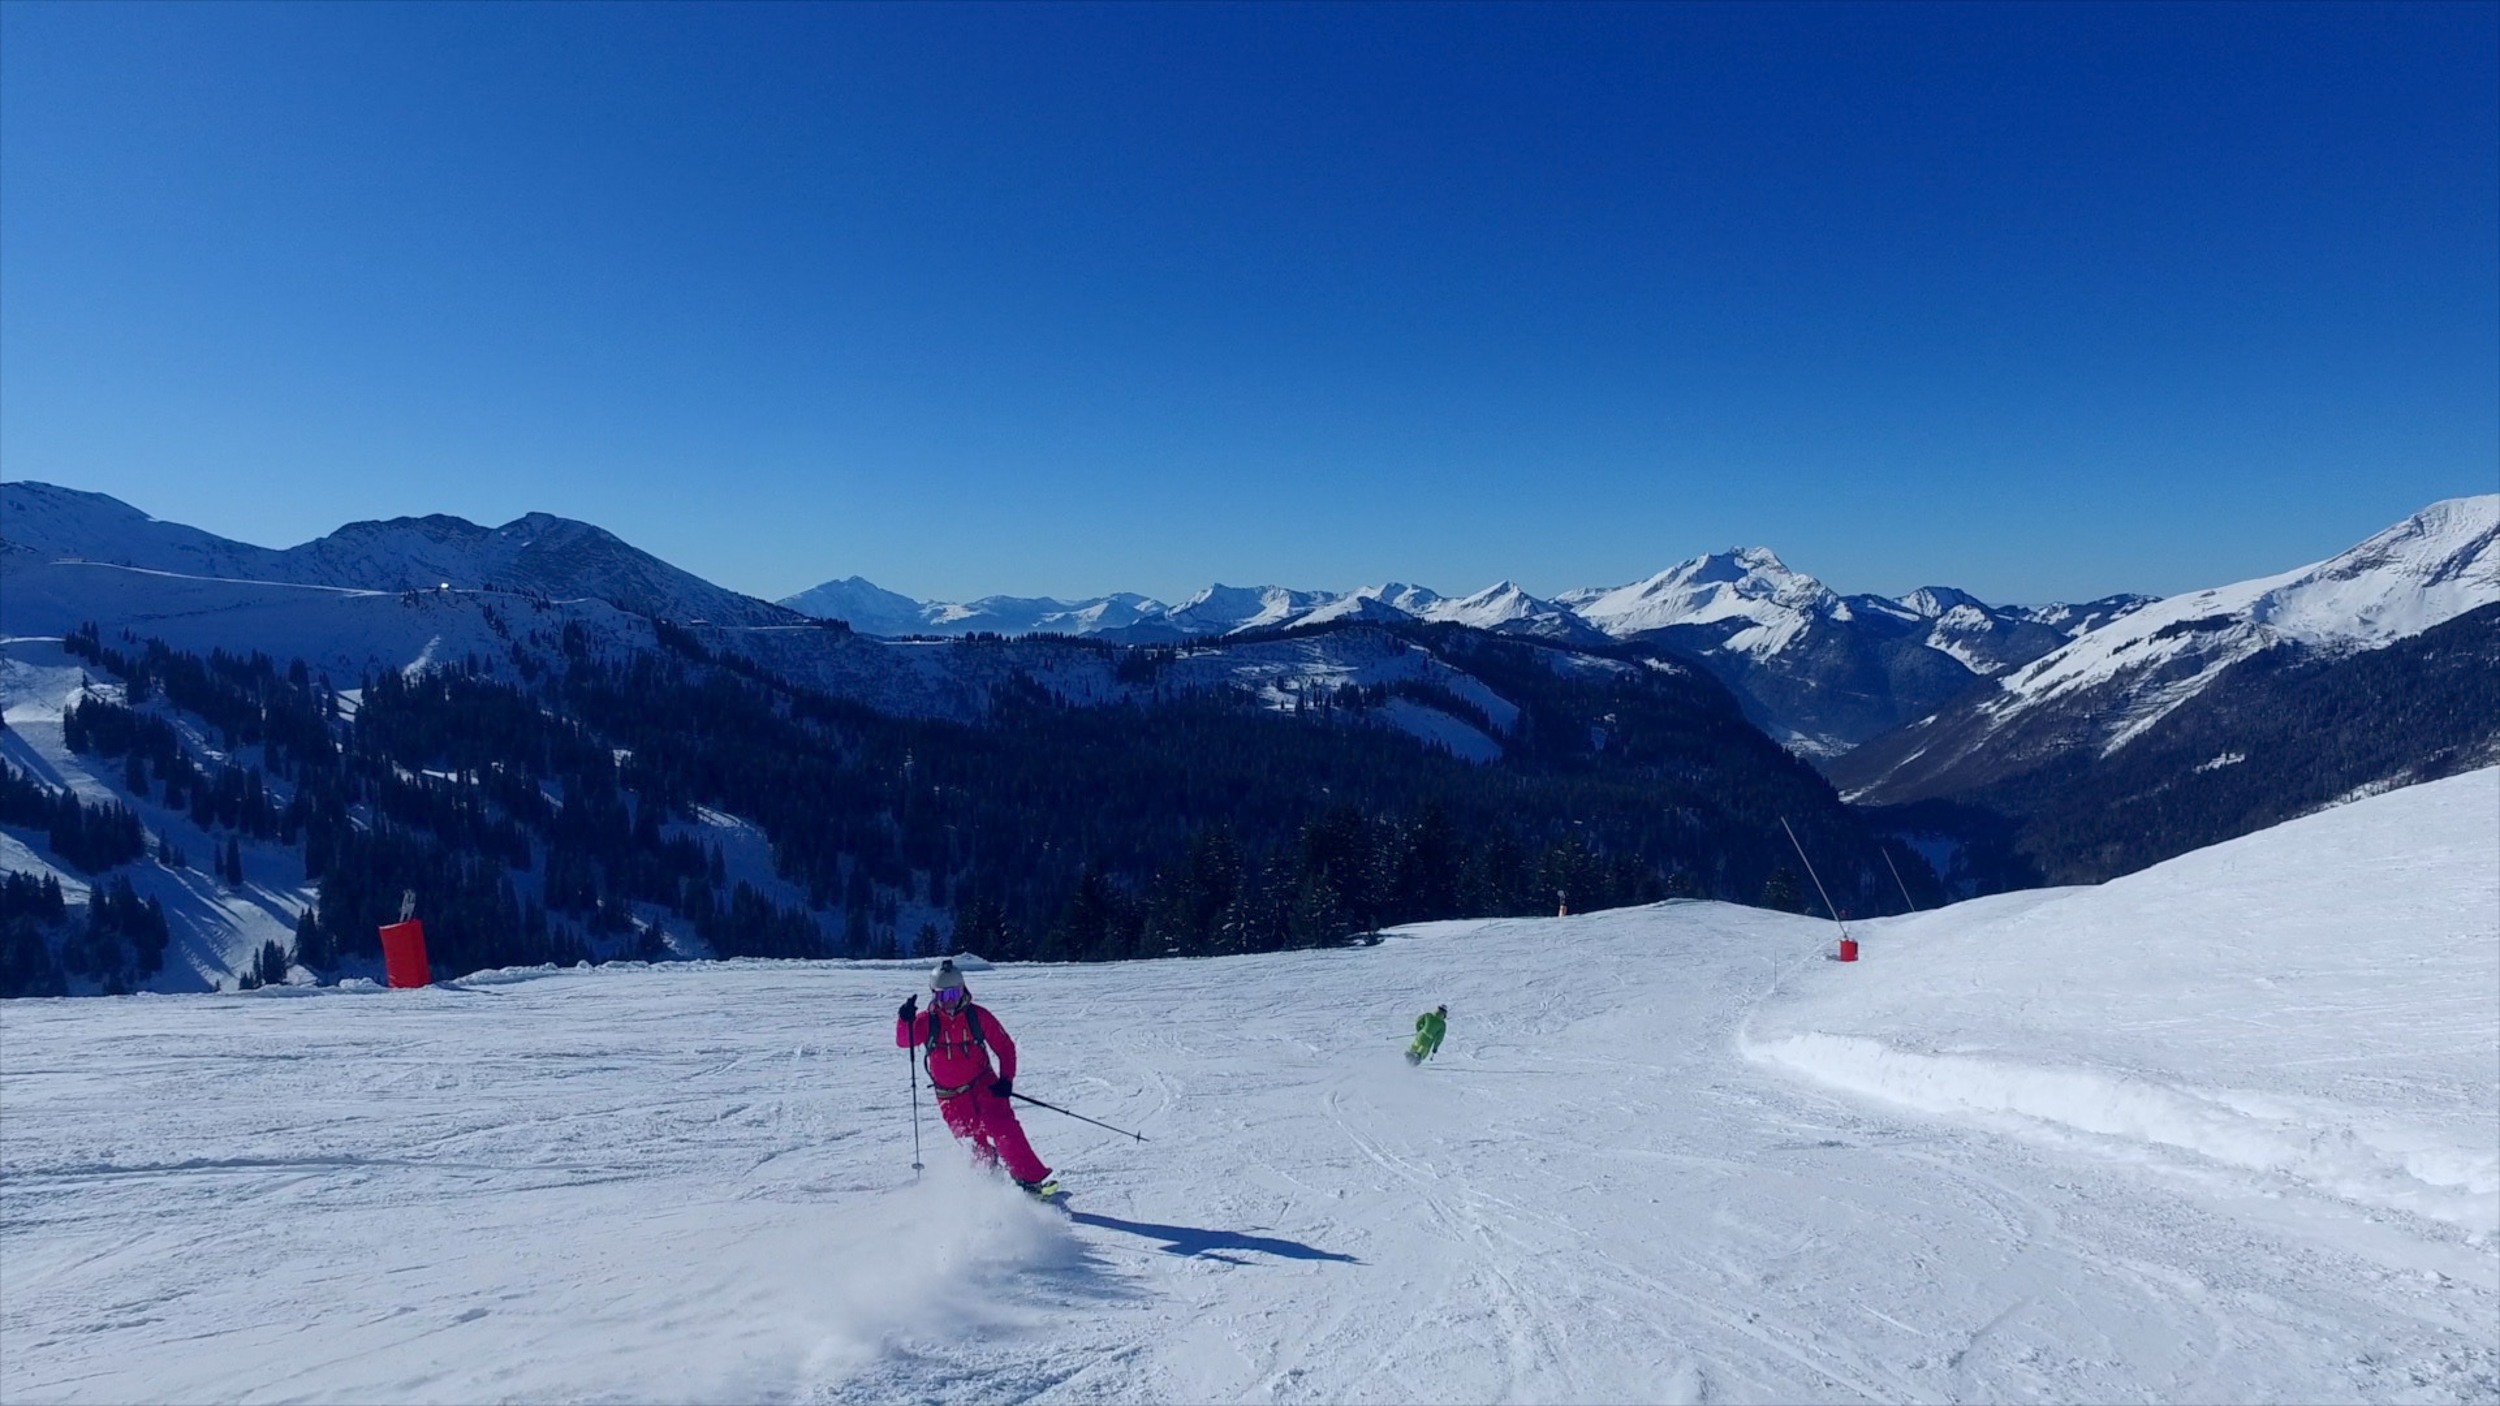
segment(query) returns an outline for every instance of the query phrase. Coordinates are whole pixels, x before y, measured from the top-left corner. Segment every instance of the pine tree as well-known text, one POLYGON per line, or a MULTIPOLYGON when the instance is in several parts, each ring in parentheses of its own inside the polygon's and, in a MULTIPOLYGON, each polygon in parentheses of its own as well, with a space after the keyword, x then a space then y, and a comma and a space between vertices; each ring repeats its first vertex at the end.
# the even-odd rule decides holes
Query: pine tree
POLYGON ((295 930, 296 958, 299 963, 315 971, 326 970, 334 964, 335 959, 328 936, 319 923, 315 909, 309 905, 301 911, 295 930))
POLYGON ((1764 883, 1757 906, 1784 912, 1802 914, 1806 907, 1797 875, 1784 864, 1773 870, 1764 883))

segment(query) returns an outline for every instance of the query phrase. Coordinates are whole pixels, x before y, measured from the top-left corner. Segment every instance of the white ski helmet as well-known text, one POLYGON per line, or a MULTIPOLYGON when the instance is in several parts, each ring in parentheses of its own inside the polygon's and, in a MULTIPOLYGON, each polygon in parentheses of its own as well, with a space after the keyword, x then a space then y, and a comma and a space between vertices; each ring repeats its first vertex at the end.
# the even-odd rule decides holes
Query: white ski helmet
POLYGON ((933 992, 941 993, 951 989, 965 989, 965 984, 961 974, 954 966, 950 958, 942 960, 941 964, 931 974, 929 984, 933 992))

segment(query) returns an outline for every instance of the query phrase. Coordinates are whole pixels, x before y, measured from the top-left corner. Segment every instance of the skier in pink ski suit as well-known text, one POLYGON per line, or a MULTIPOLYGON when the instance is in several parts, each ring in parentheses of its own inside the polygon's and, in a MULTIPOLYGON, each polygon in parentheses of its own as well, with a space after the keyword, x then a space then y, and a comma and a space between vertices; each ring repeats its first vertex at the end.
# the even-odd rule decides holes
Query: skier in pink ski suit
POLYGON ((931 976, 931 1003, 927 1011, 918 1011, 916 998, 908 998, 898 1010, 897 1047, 928 1046, 925 1062, 941 1113, 952 1134, 973 1146, 976 1158, 985 1164, 1002 1163, 1010 1176, 1027 1191, 1040 1191, 1050 1180, 1050 1170, 1033 1151, 1009 1101, 1018 1058, 1014 1044, 992 1013, 972 1002, 960 974, 948 958, 931 976), (989 1050, 997 1051, 998 1069, 992 1071, 989 1050))

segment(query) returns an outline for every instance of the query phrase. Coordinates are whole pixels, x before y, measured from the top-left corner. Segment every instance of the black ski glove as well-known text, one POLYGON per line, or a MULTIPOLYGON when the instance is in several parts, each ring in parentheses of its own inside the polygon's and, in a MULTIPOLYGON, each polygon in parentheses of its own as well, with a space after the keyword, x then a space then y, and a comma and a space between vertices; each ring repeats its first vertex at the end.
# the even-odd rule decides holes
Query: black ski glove
POLYGON ((992 1092, 997 1096, 1003 1098, 1011 1097, 1013 1091, 1012 1078, 999 1078, 992 1084, 992 1092))
POLYGON ((906 999, 898 1009, 898 1019, 902 1022, 907 1024, 915 1020, 917 1013, 917 999, 916 995, 906 999))

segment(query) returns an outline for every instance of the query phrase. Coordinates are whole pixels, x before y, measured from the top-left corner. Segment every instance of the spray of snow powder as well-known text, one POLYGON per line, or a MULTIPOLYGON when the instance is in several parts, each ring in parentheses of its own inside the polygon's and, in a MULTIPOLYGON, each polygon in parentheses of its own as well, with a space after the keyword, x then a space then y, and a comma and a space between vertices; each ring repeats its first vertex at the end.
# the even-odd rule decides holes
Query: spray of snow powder
POLYGON ((1016 1290, 1035 1277, 1085 1275, 1092 1263, 1059 1211, 1035 1203, 998 1177, 973 1166, 950 1147, 933 1148, 920 1180, 883 1198, 870 1214, 846 1222, 840 1254, 806 1268, 805 1300, 820 1305, 817 1342, 805 1361, 805 1381, 819 1391, 892 1372, 914 1379, 913 1362, 969 1338, 1011 1336, 1034 1316, 1032 1294, 1016 1290))

